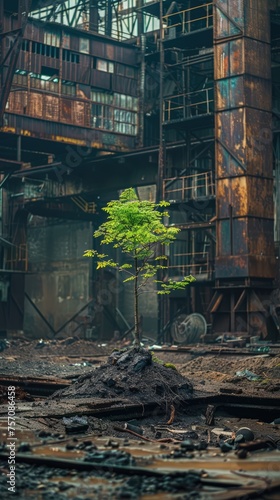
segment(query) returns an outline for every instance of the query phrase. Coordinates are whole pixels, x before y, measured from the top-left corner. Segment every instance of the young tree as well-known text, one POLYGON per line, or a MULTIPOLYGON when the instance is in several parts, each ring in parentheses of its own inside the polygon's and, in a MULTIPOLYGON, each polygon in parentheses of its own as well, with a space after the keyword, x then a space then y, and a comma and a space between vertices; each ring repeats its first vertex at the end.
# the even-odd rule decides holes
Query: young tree
POLYGON ((175 281, 169 280, 165 282, 156 279, 157 272, 167 268, 164 255, 158 255, 160 246, 167 246, 174 242, 179 229, 174 227, 166 227, 162 221, 164 217, 169 217, 168 212, 159 209, 169 206, 168 202, 162 201, 158 204, 148 201, 139 201, 134 189, 130 188, 123 191, 118 200, 112 200, 103 209, 108 215, 107 220, 93 233, 95 238, 101 237, 101 244, 106 245, 112 244, 114 248, 120 248, 121 252, 128 257, 128 262, 121 264, 111 259, 105 254, 100 253, 95 250, 88 250, 84 252, 84 256, 97 258, 97 269, 109 267, 117 269, 127 275, 123 282, 134 281, 134 326, 135 346, 140 347, 139 318, 139 295, 149 280, 159 284, 162 288, 156 292, 160 294, 169 294, 171 290, 183 289, 196 279, 191 275, 184 277, 182 281, 175 281))

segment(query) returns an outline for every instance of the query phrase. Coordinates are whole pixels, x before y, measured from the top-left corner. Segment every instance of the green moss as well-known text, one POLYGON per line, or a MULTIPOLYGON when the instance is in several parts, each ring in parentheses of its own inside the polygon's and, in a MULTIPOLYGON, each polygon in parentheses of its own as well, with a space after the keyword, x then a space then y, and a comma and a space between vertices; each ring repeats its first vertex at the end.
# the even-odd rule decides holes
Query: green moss
POLYGON ((173 369, 173 370, 177 371, 177 370, 176 366, 172 363, 164 363, 164 366, 167 368, 173 369))
POLYGON ((152 360, 153 362, 161 365, 167 368, 173 369, 173 370, 177 371, 177 369, 174 364, 170 363, 166 363, 161 360, 155 356, 153 352, 152 353, 152 360))
POLYGON ((153 352, 151 353, 152 355, 152 361, 155 363, 162 365, 164 365, 164 362, 155 356, 153 352))

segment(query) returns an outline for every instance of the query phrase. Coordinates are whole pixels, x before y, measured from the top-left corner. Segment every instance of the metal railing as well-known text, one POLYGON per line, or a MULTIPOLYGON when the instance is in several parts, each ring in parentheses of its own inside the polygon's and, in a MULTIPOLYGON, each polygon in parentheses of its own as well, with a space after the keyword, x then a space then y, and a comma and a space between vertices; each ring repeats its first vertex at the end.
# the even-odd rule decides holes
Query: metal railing
POLYGON ((197 252, 195 253, 175 253, 172 255, 171 262, 168 266, 169 274, 170 277, 175 276, 186 276, 191 274, 194 276, 202 276, 202 274, 205 279, 210 277, 209 252, 197 252))
POLYGON ((196 200, 200 198, 206 198, 215 196, 215 185, 212 171, 181 177, 168 178, 164 180, 163 190, 164 200, 171 202, 178 202, 192 200, 196 200))
POLYGON ((80 196, 75 196, 70 199, 75 203, 75 205, 79 207, 79 209, 86 213, 96 214, 96 204, 93 202, 89 202, 85 200, 80 196))
POLYGON ((207 88, 186 94, 180 94, 165 98, 163 102, 163 114, 165 123, 174 120, 179 120, 188 119, 203 115, 211 115, 214 111, 214 88, 207 88))
POLYGON ((205 4, 180 11, 173 12, 164 16, 163 17, 163 21, 166 25, 165 30, 165 37, 169 37, 172 32, 172 37, 197 31, 202 29, 209 28, 213 26, 213 2, 209 3, 205 3, 205 4))

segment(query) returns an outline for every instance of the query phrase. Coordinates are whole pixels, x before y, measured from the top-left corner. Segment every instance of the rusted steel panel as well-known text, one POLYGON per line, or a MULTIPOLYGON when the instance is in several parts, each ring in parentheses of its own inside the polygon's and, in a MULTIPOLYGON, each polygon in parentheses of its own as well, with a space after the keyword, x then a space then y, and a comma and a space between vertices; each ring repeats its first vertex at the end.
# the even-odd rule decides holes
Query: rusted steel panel
POLYGON ((252 278, 257 278, 266 280, 269 279, 273 280, 275 277, 275 265, 273 257, 269 256, 268 257, 256 256, 239 255, 237 256, 225 256, 217 258, 218 267, 216 271, 216 278, 219 279, 223 278, 232 279, 245 279, 249 276, 252 278))
POLYGON ((110 60, 111 61, 115 61, 115 46, 109 44, 105 44, 105 54, 106 58, 110 60))
POLYGON ((245 159, 245 153, 246 139, 244 136, 244 130, 246 123, 246 110, 241 108, 230 111, 226 111, 216 114, 216 127, 218 143, 217 143, 216 166, 217 170, 216 175, 217 178, 238 175, 244 175, 244 168, 246 168, 245 159))
POLYGON ((226 220, 218 220, 216 229, 217 235, 217 252, 218 256, 225 255, 231 255, 231 229, 230 222, 227 218, 226 220))
POLYGON ((70 99, 62 98, 60 104, 60 115, 61 121, 69 123, 71 123, 73 122, 72 111, 72 100, 70 99))
POLYGON ((221 219, 230 217, 231 194, 231 184, 229 179, 221 179, 223 180, 218 179, 216 183, 216 188, 217 210, 221 219))
MULTIPOLYGON (((74 51, 79 52, 79 39, 81 38, 71 32, 70 43, 70 49, 74 51)), ((82 38, 82 35, 81 36, 82 38)))
POLYGON ((242 256, 248 253, 247 237, 248 227, 248 218, 232 218, 232 255, 238 255, 242 256))
POLYGON ((79 64, 69 62, 65 61, 62 61, 62 77, 63 79, 75 82, 78 82, 79 80, 79 75, 80 69, 79 64))
POLYGON ((30 92, 29 95, 27 113, 28 114, 35 117, 42 118, 43 118, 43 103, 42 94, 40 93, 34 92, 30 92))
POLYGON ((138 50, 134 48, 126 47, 120 45, 116 45, 115 48, 115 60, 124 64, 132 65, 136 65, 137 61, 136 60, 138 50))
POLYGON ((244 53, 246 54, 245 65, 245 72, 250 75, 270 80, 271 78, 271 67, 270 63, 271 55, 271 49, 270 45, 254 39, 244 38, 244 53))
MULTIPOLYGON (((241 107, 236 109, 219 112, 216 117, 216 130, 218 142, 217 151, 217 177, 237 176, 250 174, 255 175, 263 175, 267 177, 272 177, 272 148, 271 113, 247 107, 241 107)), ((268 89, 265 83, 264 90, 268 89)))
MULTIPOLYGON (((248 211, 248 196, 247 198, 248 181, 247 177, 241 176, 222 181, 227 183, 228 187, 229 195, 229 203, 232 208, 231 213, 232 217, 238 217, 247 215, 248 211)), ((223 183, 220 180, 220 184, 223 183)), ((230 213, 227 214, 230 216, 230 213)))
POLYGON ((17 92, 11 92, 9 98, 9 111, 20 114, 24 114, 26 111, 27 104, 28 100, 28 96, 27 91, 19 91, 17 92))
POLYGON ((45 109, 44 110, 44 115, 45 119, 50 120, 58 121, 59 119, 59 98, 54 96, 49 95, 45 95, 44 98, 45 109))
POLYGON ((219 212, 219 216, 222 218, 227 218, 231 215, 234 217, 241 217, 250 214, 254 214, 255 217, 273 219, 273 206, 271 194, 273 190, 273 180, 260 177, 251 177, 241 176, 228 179, 217 180, 217 195, 218 199, 217 204, 219 212))
POLYGON ((268 8, 266 0, 216 0, 216 7, 221 10, 219 14, 220 22, 219 27, 216 24, 214 34, 216 39, 231 36, 236 36, 241 34, 241 29, 245 36, 256 38, 269 43, 270 41, 270 23, 268 15, 267 17, 268 8))
POLYGON ((88 55, 84 54, 79 54, 79 63, 80 67, 85 67, 90 68, 91 66, 92 57, 88 55))
POLYGON ((91 54, 97 57, 103 58, 129 65, 136 65, 136 55, 138 51, 135 47, 125 47, 121 44, 112 44, 96 39, 92 39, 90 43, 91 43, 91 54))
POLYGON ((56 141, 79 146, 88 146, 89 143, 93 149, 103 149, 107 151, 128 151, 135 148, 135 137, 111 133, 104 131, 95 129, 85 128, 66 123, 62 123, 45 120, 35 120, 31 117, 6 113, 6 124, 10 132, 14 131, 14 133, 19 130, 24 135, 32 137, 56 141))
POLYGON ((29 21, 25 29, 25 38, 30 39, 36 41, 40 41, 40 34, 42 30, 42 28, 37 21, 29 21))
POLYGON ((93 69, 91 71, 90 84, 91 86, 95 86, 104 89, 110 89, 111 87, 111 74, 93 69))
POLYGON ((247 76, 244 82, 245 101, 247 105, 255 109, 260 108, 264 111, 270 112, 272 107, 271 88, 271 80, 263 80, 262 78, 254 77, 247 76))
POLYGON ((90 44, 90 53, 97 57, 105 57, 105 43, 95 39, 91 39, 90 44))
POLYGON ((137 95, 137 80, 132 79, 130 78, 126 78, 122 76, 116 75, 112 75, 112 90, 121 93, 131 95, 136 97, 137 95))
POLYGON ((85 124, 85 103, 84 103, 81 101, 74 101, 72 102, 73 106, 73 114, 72 112, 73 118, 73 124, 75 125, 79 125, 84 126, 85 124))
POLYGON ((272 219, 250 218, 248 224, 248 245, 249 253, 253 255, 254 254, 260 257, 270 256, 274 254, 274 245, 273 236, 274 228, 272 219))
MULTIPOLYGON (((259 109, 248 108, 246 112, 246 139, 247 147, 246 151, 247 161, 247 170, 249 174, 256 175, 261 175, 272 178, 273 174, 273 167, 272 158, 273 152, 272 148, 273 144, 273 137, 271 125, 271 113, 266 111, 262 111, 259 109)), ((271 191, 271 203, 273 199, 273 194, 271 191)), ((268 89, 264 86, 264 92, 268 89)))
POLYGON ((273 220, 274 215, 273 192, 273 179, 250 177, 248 180, 248 213, 253 214, 261 219, 262 217, 273 220))
POLYGON ((244 12, 244 17, 246 21, 245 26, 245 35, 254 39, 258 39, 268 43, 270 43, 270 14, 267 0, 243 0, 245 5, 244 12))
POLYGON ((60 66, 59 59, 57 58, 49 57, 41 55, 35 55, 37 59, 37 64, 39 64, 40 69, 39 73, 41 74, 41 67, 42 65, 45 66, 55 69, 58 71, 60 66))
POLYGON ((244 23, 244 0, 216 0, 215 2, 218 12, 219 24, 214 22, 214 38, 217 39, 236 35, 240 35, 240 30, 244 23))
POLYGON ((243 49, 243 43, 242 39, 236 39, 220 43, 216 48, 216 58, 217 64, 214 65, 215 79, 219 79, 226 78, 232 75, 239 75, 243 74, 245 69, 243 49))
POLYGON ((29 53, 26 51, 20 51, 17 66, 17 68, 24 70, 29 70, 29 53))
POLYGON ((236 108, 244 106, 246 104, 251 107, 257 108, 260 107, 264 110, 269 111, 271 110, 271 81, 253 76, 246 75, 246 77, 242 76, 238 76, 229 78, 223 78, 216 82, 216 110, 218 111, 236 108))
POLYGON ((78 74, 78 83, 80 84, 89 85, 90 81, 91 70, 90 65, 84 66, 80 66, 78 74))
POLYGON ((230 78, 225 78, 216 82, 216 110, 218 111, 232 109, 242 106, 244 106, 245 101, 244 96, 244 82, 242 76, 230 78))
POLYGON ((215 38, 216 120, 216 130, 217 228, 217 244, 216 277, 225 279, 230 277, 257 278, 273 279, 274 275, 273 198, 271 108, 270 49, 267 43, 268 35, 269 13, 266 0, 216 0, 215 21, 215 38), (246 37, 254 34, 254 40, 246 37))
POLYGON ((215 275, 217 279, 225 278, 229 279, 236 278, 247 278, 249 270, 248 257, 247 255, 243 255, 235 256, 226 255, 224 256, 220 256, 216 259, 218 266, 215 275))
MULTIPOLYGON (((34 73, 41 74, 41 62, 39 57, 38 56, 38 55, 31 53, 30 58, 30 68, 28 68, 29 70, 32 68, 32 72, 34 73)), ((27 68, 23 68, 23 69, 27 69, 27 68)))

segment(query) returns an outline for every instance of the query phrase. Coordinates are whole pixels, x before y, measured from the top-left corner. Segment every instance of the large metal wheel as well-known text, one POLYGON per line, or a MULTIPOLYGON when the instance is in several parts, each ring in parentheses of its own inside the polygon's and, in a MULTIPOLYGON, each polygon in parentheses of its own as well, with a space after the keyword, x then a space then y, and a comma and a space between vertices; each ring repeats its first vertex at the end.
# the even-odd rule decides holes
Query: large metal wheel
POLYGON ((195 344, 200 342, 202 336, 206 334, 207 330, 207 324, 204 317, 200 314, 196 313, 189 315, 180 314, 173 322, 171 328, 171 334, 174 342, 180 344, 195 344))

